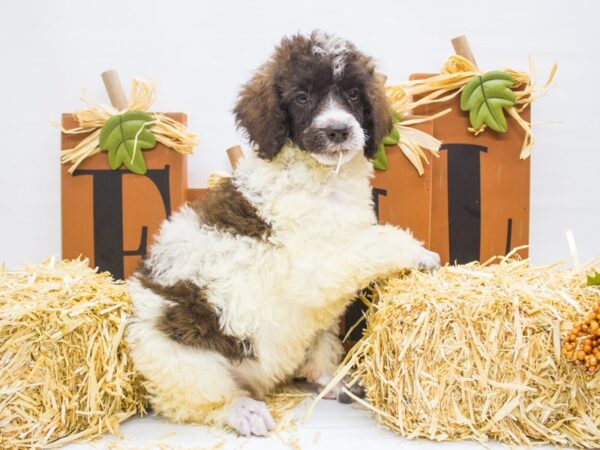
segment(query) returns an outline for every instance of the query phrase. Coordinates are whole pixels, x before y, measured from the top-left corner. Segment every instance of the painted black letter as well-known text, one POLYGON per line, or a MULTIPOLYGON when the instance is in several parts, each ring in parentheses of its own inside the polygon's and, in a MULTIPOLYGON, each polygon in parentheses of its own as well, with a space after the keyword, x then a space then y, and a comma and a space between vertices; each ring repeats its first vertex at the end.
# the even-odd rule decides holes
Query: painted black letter
POLYGON ((450 263, 463 264, 480 259, 481 223, 481 196, 480 173, 480 152, 487 152, 487 147, 469 144, 443 144, 441 150, 447 150, 448 193, 449 229, 449 245, 450 263))
MULTIPOLYGON (((73 176, 89 175, 93 176, 93 224, 94 254, 95 264, 102 271, 109 271, 116 279, 124 279, 124 255, 145 255, 147 250, 148 232, 147 226, 142 227, 139 247, 134 250, 125 250, 123 240, 122 176, 131 172, 123 170, 76 170, 73 176)), ((151 169, 147 171, 146 176, 155 184, 161 195, 167 218, 171 213, 169 190, 169 168, 168 164, 164 169, 151 169)))

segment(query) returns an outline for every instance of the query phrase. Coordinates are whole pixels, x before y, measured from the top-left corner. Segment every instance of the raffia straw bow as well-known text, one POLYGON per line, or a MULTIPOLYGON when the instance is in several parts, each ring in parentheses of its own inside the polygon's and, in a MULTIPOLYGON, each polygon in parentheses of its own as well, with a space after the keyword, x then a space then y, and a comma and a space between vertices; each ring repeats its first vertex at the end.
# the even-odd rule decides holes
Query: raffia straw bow
MULTIPOLYGON (((61 151, 61 163, 72 163, 68 173, 73 173, 82 161, 91 156, 100 152, 99 137, 102 126, 111 116, 129 111, 135 111, 146 112, 154 102, 156 97, 156 82, 135 78, 131 82, 131 89, 126 110, 119 111, 112 107, 100 104, 90 99, 85 90, 81 98, 89 107, 77 111, 74 116, 80 126, 69 130, 61 128, 62 133, 69 134, 92 133, 72 148, 61 151)), ((191 154, 198 142, 197 136, 180 123, 161 113, 150 113, 154 120, 148 124, 157 141, 182 154, 191 154)))
MULTIPOLYGON (((427 134, 417 130, 417 140, 410 135, 415 135, 415 130, 405 126, 432 120, 450 112, 451 107, 431 116, 410 116, 411 112, 416 108, 424 105, 448 101, 459 95, 467 83, 473 78, 482 74, 470 61, 459 55, 451 55, 442 66, 440 74, 429 78, 409 81, 405 83, 386 87, 386 91, 392 107, 402 117, 408 118, 395 125, 399 129, 401 138, 400 147, 404 153, 421 175, 423 171, 422 161, 428 162, 422 148, 429 150, 434 156, 438 156, 440 141, 427 134), (407 140, 402 146, 402 134, 408 135, 407 140)), ((544 85, 539 88, 535 87, 529 74, 525 72, 509 69, 502 69, 516 80, 512 88, 516 98, 515 106, 507 108, 507 112, 525 132, 525 136, 520 155, 521 160, 529 157, 534 144, 534 140, 530 124, 519 115, 534 101, 544 95, 551 85, 557 69, 557 64, 554 64, 544 85)), ((476 135, 484 131, 485 125, 478 129, 469 128, 468 130, 476 135)), ((530 72, 535 75, 535 68, 532 60, 530 60, 530 72)))

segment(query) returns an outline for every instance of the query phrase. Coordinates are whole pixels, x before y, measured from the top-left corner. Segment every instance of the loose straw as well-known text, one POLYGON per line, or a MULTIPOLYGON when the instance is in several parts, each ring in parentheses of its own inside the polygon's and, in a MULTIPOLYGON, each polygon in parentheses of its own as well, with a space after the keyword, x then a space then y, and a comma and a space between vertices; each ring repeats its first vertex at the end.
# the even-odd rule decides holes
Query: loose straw
MULTIPOLYGON (((71 164, 68 172, 73 173, 79 165, 87 158, 101 151, 99 147, 99 141, 100 129, 111 116, 128 111, 147 111, 155 101, 156 95, 156 83, 138 78, 133 78, 127 108, 123 111, 119 111, 112 107, 96 103, 84 92, 81 100, 89 106, 73 114, 79 126, 69 130, 62 128, 62 133, 69 134, 92 133, 84 139, 75 147, 61 151, 61 162, 71 164)), ((198 141, 196 135, 188 130, 184 125, 161 113, 150 113, 153 119, 148 125, 158 142, 182 154, 191 154, 198 141)))

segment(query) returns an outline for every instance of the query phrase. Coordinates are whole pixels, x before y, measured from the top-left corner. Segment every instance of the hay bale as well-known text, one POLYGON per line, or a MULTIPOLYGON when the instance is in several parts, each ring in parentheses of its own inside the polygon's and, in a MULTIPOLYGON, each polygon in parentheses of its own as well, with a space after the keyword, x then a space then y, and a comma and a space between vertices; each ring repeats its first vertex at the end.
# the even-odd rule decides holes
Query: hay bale
POLYGON ((372 306, 364 338, 357 346, 339 376, 351 370, 366 388, 368 403, 364 402, 384 425, 404 436, 444 440, 472 439, 483 442, 491 437, 508 444, 529 445, 536 441, 587 448, 600 446, 600 374, 591 375, 567 363, 561 356, 561 338, 600 298, 600 288, 585 285, 585 271, 561 270, 558 266, 530 267, 526 261, 504 260, 500 264, 483 266, 475 263, 464 266, 445 267, 433 274, 417 273, 389 280, 381 285, 378 303, 372 306))
POLYGON ((139 379, 126 352, 123 334, 131 305, 129 297, 123 284, 114 282, 107 273, 98 274, 83 260, 57 262, 50 260, 41 265, 31 265, 15 271, 0 270, 0 448, 27 448, 61 444, 80 438, 97 436, 106 431, 116 432, 121 421, 136 413, 144 411, 143 393, 139 379))

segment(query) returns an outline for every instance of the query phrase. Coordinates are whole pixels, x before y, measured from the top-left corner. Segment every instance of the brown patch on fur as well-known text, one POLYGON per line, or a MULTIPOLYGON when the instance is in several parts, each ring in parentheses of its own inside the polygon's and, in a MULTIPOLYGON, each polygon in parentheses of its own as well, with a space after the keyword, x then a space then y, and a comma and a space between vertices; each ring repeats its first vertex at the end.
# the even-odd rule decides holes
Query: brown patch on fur
POLYGON ((257 154, 264 159, 271 160, 280 150, 288 138, 288 128, 286 112, 282 109, 274 80, 275 74, 273 64, 265 64, 256 74, 242 89, 237 103, 234 110, 237 126, 245 129, 251 141, 258 146, 257 154))
MULTIPOLYGON (((367 130, 368 138, 364 148, 365 155, 369 158, 373 158, 377 152, 379 145, 383 140, 392 130, 393 126, 390 106, 385 91, 385 78, 380 74, 376 73, 373 63, 369 60, 362 62, 371 68, 372 78, 366 85, 365 92, 369 106, 365 112, 365 129, 367 130)), ((357 57, 359 61, 367 57, 361 56, 357 57)))
POLYGON ((222 180, 218 187, 210 189, 205 198, 201 201, 192 205, 203 222, 208 225, 212 226, 221 231, 227 232, 236 235, 240 235, 263 240, 267 239, 271 232, 271 226, 264 221, 258 214, 256 209, 237 189, 230 178, 222 180))
POLYGON ((148 254, 147 254, 142 257, 142 258, 135 270, 134 274, 131 276, 137 277, 142 283, 143 285, 143 279, 146 278, 151 278, 151 270, 148 265, 147 260, 148 254))
POLYGON ((240 361, 246 358, 255 358, 249 341, 225 334, 219 326, 219 315, 215 307, 208 303, 206 296, 206 289, 200 287, 189 281, 181 281, 169 286, 163 285, 148 277, 149 271, 143 263, 136 275, 143 287, 152 291, 163 298, 175 304, 165 306, 163 314, 157 324, 157 328, 173 340, 181 344, 218 352, 233 361, 240 361))

